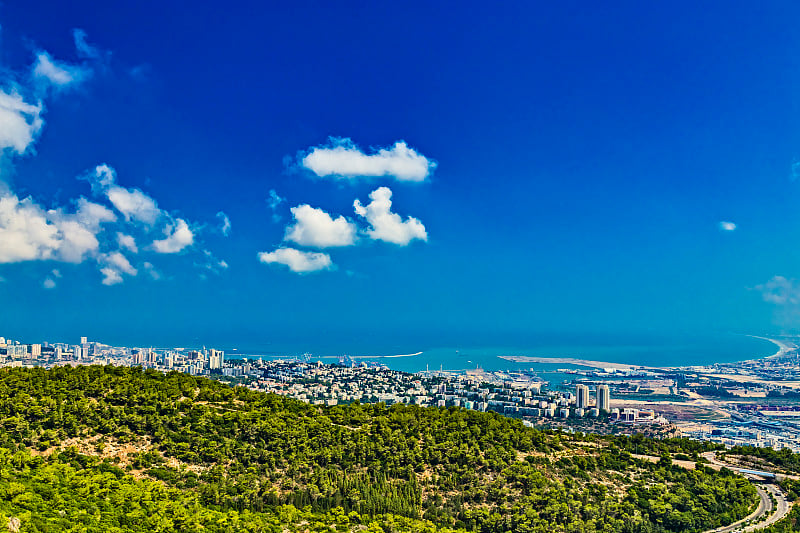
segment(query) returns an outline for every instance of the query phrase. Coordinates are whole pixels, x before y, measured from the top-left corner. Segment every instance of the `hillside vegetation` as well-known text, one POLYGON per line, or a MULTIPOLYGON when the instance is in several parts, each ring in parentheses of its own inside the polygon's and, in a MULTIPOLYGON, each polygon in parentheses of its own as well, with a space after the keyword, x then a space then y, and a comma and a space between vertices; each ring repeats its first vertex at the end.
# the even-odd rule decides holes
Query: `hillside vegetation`
POLYGON ((383 404, 321 407, 177 373, 165 374, 132 368, 94 366, 73 368, 0 369, 0 520, 21 531, 388 531, 575 532, 610 531, 632 532, 702 531, 735 521, 752 511, 758 497, 750 483, 728 471, 716 472, 704 467, 688 470, 672 465, 670 454, 679 453, 694 457, 706 447, 693 441, 573 435, 539 431, 494 413, 383 404), (660 456, 657 462, 635 459, 630 453, 660 456))

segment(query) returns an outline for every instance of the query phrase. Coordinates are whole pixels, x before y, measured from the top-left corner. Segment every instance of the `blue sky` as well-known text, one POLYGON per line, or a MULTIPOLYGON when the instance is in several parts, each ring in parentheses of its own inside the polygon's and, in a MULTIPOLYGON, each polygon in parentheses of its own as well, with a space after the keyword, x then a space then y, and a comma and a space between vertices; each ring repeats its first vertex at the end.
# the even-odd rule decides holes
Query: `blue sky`
POLYGON ((398 3, 234 3, 208 6, 178 2, 31 2, 0 5, 0 63, 2 67, 0 254, 1 334, 14 338, 57 341, 84 335, 110 343, 180 345, 198 343, 306 349, 389 350, 444 345, 523 345, 548 336, 614 336, 681 333, 796 331, 800 325, 800 179, 800 107, 800 35, 795 29, 800 10, 793 2, 692 4, 532 5, 398 3))

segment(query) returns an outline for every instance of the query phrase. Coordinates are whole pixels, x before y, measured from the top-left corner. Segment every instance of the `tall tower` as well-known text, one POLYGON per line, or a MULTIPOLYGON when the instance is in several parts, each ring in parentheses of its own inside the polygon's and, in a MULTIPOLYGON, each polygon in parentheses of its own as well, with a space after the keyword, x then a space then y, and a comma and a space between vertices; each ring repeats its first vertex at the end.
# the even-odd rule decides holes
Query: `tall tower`
POLYGON ((589 405, 589 391, 588 386, 580 384, 576 386, 576 407, 586 409, 589 405))
POLYGON ((602 384, 597 386, 597 407, 601 413, 604 412, 610 412, 610 390, 608 385, 602 384))
POLYGON ((210 351, 209 364, 209 368, 213 370, 217 369, 221 369, 224 363, 224 352, 219 350, 211 349, 210 351))

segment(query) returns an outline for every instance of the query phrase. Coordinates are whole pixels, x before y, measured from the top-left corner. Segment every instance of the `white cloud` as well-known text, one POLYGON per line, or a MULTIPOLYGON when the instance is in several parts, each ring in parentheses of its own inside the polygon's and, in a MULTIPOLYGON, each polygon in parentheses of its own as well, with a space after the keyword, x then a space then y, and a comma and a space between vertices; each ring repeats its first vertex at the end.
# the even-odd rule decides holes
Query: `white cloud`
POLYGON ((106 207, 89 201, 84 198, 79 198, 77 202, 77 211, 73 214, 66 214, 61 209, 48 211, 48 217, 58 228, 61 242, 58 248, 58 259, 66 262, 77 263, 82 262, 85 256, 93 254, 98 251, 100 244, 97 237, 103 223, 108 223, 116 221, 116 215, 106 207))
POLYGON ((112 221, 116 218, 111 211, 101 205, 90 202, 82 198, 77 201, 78 207, 76 213, 68 214, 59 209, 51 210, 46 212, 29 198, 19 200, 13 193, 0 198, 0 263, 6 263, 35 260, 55 260, 74 263, 79 263, 88 255, 95 253, 100 246, 96 235, 101 229, 101 224, 112 221))
POLYGON ((95 167, 94 171, 80 177, 89 181, 95 194, 102 194, 106 196, 115 209, 123 215, 126 221, 132 221, 139 222, 149 227, 154 226, 164 213, 157 205, 154 199, 138 189, 128 189, 118 185, 116 181, 116 170, 105 163, 95 167))
POLYGON ((220 218, 220 230, 224 236, 228 236, 232 228, 230 220, 228 216, 224 212, 220 211, 216 215, 219 220, 220 218))
POLYGON ((129 261, 122 253, 116 251, 106 254, 102 254, 98 259, 100 263, 106 265, 99 269, 103 277, 102 283, 105 285, 115 285, 123 282, 123 278, 122 274, 127 274, 135 277, 138 273, 137 269, 133 267, 129 261))
MULTIPOLYGON (((120 201, 114 194, 117 190, 131 192, 116 186, 114 170, 106 165, 99 165, 88 178, 97 194, 108 193, 109 201, 125 216, 124 221, 109 208, 81 197, 74 201, 75 211, 70 213, 61 208, 46 211, 30 198, 21 200, 12 193, 0 194, 0 263, 45 260, 80 263, 89 258, 99 263, 107 285, 123 282, 122 274, 136 275, 136 270, 119 251, 126 250, 135 253, 139 252, 135 237, 129 233, 134 221, 151 222, 162 221, 164 238, 153 241, 151 250, 160 253, 177 253, 195 243, 195 236, 187 221, 179 218, 175 219, 152 203, 120 201), (115 231, 104 234, 105 226, 111 224, 115 231), (118 251, 109 250, 115 244, 118 251)), ((214 259, 213 271, 227 269, 227 263, 214 259)), ((143 236, 154 230, 145 226, 143 236)), ((159 273, 150 277, 160 277, 159 273)))
POLYGON ((36 136, 41 129, 43 124, 41 116, 43 109, 42 103, 32 104, 26 103, 21 95, 15 92, 6 92, 0 89, 0 150, 9 149, 19 154, 23 154, 33 142, 36 136))
POLYGON ((104 163, 96 166, 93 172, 88 172, 78 178, 88 181, 92 187, 92 189, 96 194, 103 193, 116 182, 116 170, 107 164, 104 163))
POLYGON ((280 248, 270 252, 262 252, 258 254, 259 261, 268 264, 281 264, 287 266, 291 271, 299 273, 307 273, 332 268, 331 257, 327 254, 316 252, 306 252, 291 248, 280 248))
POLYGON ((142 266, 147 274, 150 278, 156 281, 162 279, 162 274, 149 262, 143 262, 142 266))
POLYGON ((731 232, 735 230, 736 230, 737 226, 734 222, 726 221, 723 221, 719 222, 719 229, 722 231, 731 232))
POLYGON ((9 263, 32 260, 44 260, 54 258, 61 242, 58 228, 49 222, 45 212, 29 198, 20 201, 15 195, 0 197, 0 263, 9 263))
POLYGON ((315 208, 305 204, 290 209, 296 223, 286 228, 284 239, 300 245, 320 248, 344 246, 349 246, 355 244, 356 226, 341 215, 335 219, 321 209, 315 208))
MULTIPOLYGON (((139 253, 137 242, 153 242, 148 252, 176 253, 195 243, 195 226, 160 209, 154 199, 140 190, 124 188, 116 183, 116 172, 109 165, 101 164, 83 178, 90 182, 96 202, 80 197, 70 202, 72 207, 55 206, 49 209, 30 198, 19 198, 9 183, 0 180, 0 263, 32 261, 55 261, 77 263, 89 260, 96 264, 103 276, 103 283, 109 285, 121 283, 126 275, 135 276, 139 272, 121 252, 139 253)), ((34 100, 30 94, 46 98, 55 89, 73 86, 90 76, 99 68, 108 67, 110 54, 89 44, 83 31, 74 30, 75 45, 82 62, 78 64, 57 61, 46 51, 37 52, 28 76, 4 70, 0 73, 0 167, 7 168, 4 158, 13 155, 29 155, 44 124, 42 117, 45 107, 41 100, 34 100)), ((155 279, 162 277, 152 264, 145 262, 143 271, 155 279)), ((46 278, 45 285, 55 284, 62 274, 54 268, 46 278)), ((223 234, 230 232, 230 220, 220 211, 223 234)), ((213 259, 213 269, 220 270, 227 268, 227 262, 213 259)))
POLYGON ((160 253, 177 253, 194 243, 194 235, 192 231, 185 220, 178 218, 176 222, 165 229, 165 239, 153 241, 153 249, 160 253))
POLYGON ((42 286, 46 289, 52 289, 56 287, 56 283, 53 279, 48 277, 44 280, 42 286))
POLYGON ((162 213, 153 199, 138 189, 128 189, 115 185, 108 189, 107 194, 109 200, 112 204, 126 219, 140 222, 149 226, 153 226, 156 222, 162 213))
POLYGON ((97 231, 102 223, 107 223, 116 221, 117 217, 112 211, 105 206, 89 201, 81 196, 76 203, 78 207, 75 217, 80 223, 86 227, 97 231))
POLYGON ((349 178, 390 176, 400 181, 420 182, 425 180, 436 167, 436 163, 428 159, 411 148, 403 141, 398 141, 390 148, 380 148, 372 154, 366 154, 348 138, 331 138, 327 146, 314 147, 301 156, 300 165, 318 176, 339 176, 349 178))
POLYGON ((109 286, 117 284, 124 282, 123 281, 122 275, 116 270, 110 267, 105 267, 100 269, 100 271, 103 275, 102 284, 109 286))
POLYGON ((58 224, 60 236, 62 240, 58 250, 60 259, 67 262, 74 263, 81 263, 87 254, 97 251, 99 247, 99 242, 95 233, 75 220, 67 219, 62 219, 58 224))
POLYGON ((779 305, 783 305, 790 304, 795 305, 800 303, 800 285, 794 280, 790 280, 782 276, 775 276, 765 283, 755 287, 761 294, 764 301, 779 305))
POLYGON ((398 214, 391 212, 392 200, 391 202, 392 191, 386 187, 380 187, 369 194, 371 202, 364 207, 359 200, 355 200, 354 205, 356 214, 365 218, 371 227, 366 231, 370 238, 404 246, 414 239, 427 241, 427 233, 423 224, 417 218, 409 217, 404 221, 398 214))
POLYGON ((133 253, 138 253, 138 248, 136 244, 135 238, 131 235, 125 234, 121 232, 117 232, 116 235, 117 239, 117 243, 120 249, 126 249, 133 253))
POLYGON ((41 82, 44 82, 57 88, 64 88, 82 82, 91 74, 91 70, 85 67, 78 65, 72 65, 62 62, 54 60, 48 53, 43 51, 38 53, 36 61, 32 68, 32 72, 35 79, 41 82))
POLYGON ((131 264, 129 261, 122 253, 116 251, 102 255, 101 260, 118 271, 132 276, 136 276, 138 272, 131 264))

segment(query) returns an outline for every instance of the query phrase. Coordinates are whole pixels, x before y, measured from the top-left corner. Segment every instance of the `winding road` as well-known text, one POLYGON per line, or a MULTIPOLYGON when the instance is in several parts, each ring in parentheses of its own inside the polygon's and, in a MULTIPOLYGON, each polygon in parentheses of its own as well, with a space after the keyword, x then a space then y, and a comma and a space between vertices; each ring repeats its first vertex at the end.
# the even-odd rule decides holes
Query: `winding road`
MULTIPOLYGON (((764 483, 762 478, 751 474, 743 473, 754 485, 760 496, 760 501, 756 510, 748 516, 741 520, 729 525, 704 532, 705 533, 719 533, 748 532, 761 530, 785 517, 791 509, 792 505, 787 499, 778 485, 770 483, 764 483), (774 509, 771 495, 777 503, 777 508, 774 509), (764 521, 759 521, 768 513, 772 513, 764 521)), ((707 452, 702 455, 710 462, 712 467, 722 468, 723 467, 738 471, 739 467, 722 462, 716 459, 715 452, 707 452)))

